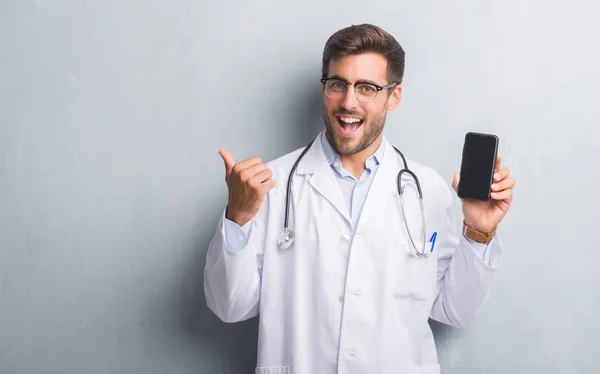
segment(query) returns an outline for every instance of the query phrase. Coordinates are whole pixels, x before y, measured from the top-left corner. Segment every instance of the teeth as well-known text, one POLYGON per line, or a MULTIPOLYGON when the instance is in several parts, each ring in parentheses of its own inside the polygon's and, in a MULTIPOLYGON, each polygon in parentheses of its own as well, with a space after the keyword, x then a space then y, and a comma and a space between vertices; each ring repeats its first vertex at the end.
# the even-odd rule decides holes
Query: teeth
POLYGON ((340 117, 340 121, 341 120, 346 123, 354 123, 362 121, 358 118, 346 118, 340 117))

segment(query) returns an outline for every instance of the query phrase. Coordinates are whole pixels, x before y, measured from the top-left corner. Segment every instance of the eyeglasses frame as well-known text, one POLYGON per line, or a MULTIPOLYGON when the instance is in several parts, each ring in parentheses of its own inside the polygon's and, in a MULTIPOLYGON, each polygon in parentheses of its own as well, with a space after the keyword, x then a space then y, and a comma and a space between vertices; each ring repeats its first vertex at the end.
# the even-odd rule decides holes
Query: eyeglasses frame
MULTIPOLYGON (((348 86, 356 86, 356 84, 366 84, 374 86, 376 89, 376 94, 371 101, 362 101, 357 98, 358 101, 367 103, 372 102, 376 99, 378 93, 385 89, 396 87, 400 82, 393 82, 383 86, 378 85, 374 83, 370 82, 359 81, 355 83, 352 83, 344 79, 337 77, 327 77, 329 78, 322 77, 320 80, 322 84, 326 84, 327 81, 332 80, 337 80, 346 83, 346 91, 348 88, 348 86)), ((355 93, 356 96, 356 90, 355 93)))

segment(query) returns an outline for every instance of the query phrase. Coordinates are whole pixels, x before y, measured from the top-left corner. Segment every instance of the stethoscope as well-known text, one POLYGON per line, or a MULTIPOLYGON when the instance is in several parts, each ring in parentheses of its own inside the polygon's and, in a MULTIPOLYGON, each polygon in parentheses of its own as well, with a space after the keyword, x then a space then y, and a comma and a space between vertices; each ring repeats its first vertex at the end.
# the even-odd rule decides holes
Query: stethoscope
MULTIPOLYGON (((400 197, 401 209, 404 224, 411 244, 418 257, 427 257, 430 253, 425 250, 426 238, 426 234, 424 208, 423 197, 420 183, 417 177, 407 166, 406 160, 402 153, 395 147, 393 147, 396 152, 402 160, 404 168, 399 171, 397 179, 398 192, 400 197), (404 188, 407 186, 402 186, 401 178, 403 173, 409 174, 414 180, 416 184, 418 192, 420 205, 422 224, 422 246, 420 250, 417 247, 409 230, 405 213, 404 204, 404 188)), ((287 185, 285 213, 284 228, 278 239, 278 245, 280 249, 287 249, 292 245, 295 239, 295 234, 293 230, 289 228, 288 224, 289 220, 289 210, 291 195, 291 190, 293 175, 299 163, 316 139, 313 139, 303 151, 294 163, 289 175, 287 185)))

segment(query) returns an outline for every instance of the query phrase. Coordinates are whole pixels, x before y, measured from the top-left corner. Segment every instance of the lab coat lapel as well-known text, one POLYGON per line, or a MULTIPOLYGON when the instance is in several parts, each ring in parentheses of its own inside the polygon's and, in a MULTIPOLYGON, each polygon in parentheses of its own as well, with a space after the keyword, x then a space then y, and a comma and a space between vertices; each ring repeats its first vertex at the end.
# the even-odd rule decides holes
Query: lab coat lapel
POLYGON ((348 222, 351 222, 348 210, 344 201, 343 196, 338 183, 331 167, 328 163, 324 154, 321 142, 321 137, 323 134, 322 132, 315 140, 299 165, 296 172, 297 175, 301 175, 312 174, 309 180, 309 184, 331 204, 348 222))
POLYGON ((391 195, 398 193, 397 186, 397 177, 401 167, 401 163, 397 154, 393 147, 384 139, 385 152, 383 158, 380 163, 365 201, 363 209, 357 225, 357 232, 360 232, 361 227, 369 220, 374 218, 381 211, 383 206, 387 203, 391 195))

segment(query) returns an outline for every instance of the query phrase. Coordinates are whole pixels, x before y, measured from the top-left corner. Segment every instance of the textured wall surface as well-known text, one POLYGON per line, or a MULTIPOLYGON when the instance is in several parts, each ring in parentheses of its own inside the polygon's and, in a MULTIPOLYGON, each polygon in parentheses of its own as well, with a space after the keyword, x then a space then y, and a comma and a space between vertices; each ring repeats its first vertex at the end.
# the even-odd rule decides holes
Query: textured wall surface
POLYGON ((206 249, 226 200, 223 162, 216 151, 225 146, 238 160, 255 155, 269 160, 306 144, 322 127, 319 78, 322 47, 330 33, 352 23, 375 22, 396 36, 407 52, 403 102, 388 118, 385 133, 391 142, 413 158, 434 167, 451 183, 452 173, 459 168, 464 133, 470 130, 497 133, 505 166, 510 166, 517 181, 514 205, 500 229, 506 254, 492 298, 473 325, 461 330, 433 324, 444 374, 562 373, 596 373, 599 361, 595 344, 599 332, 600 256, 594 234, 598 228, 598 177, 600 54, 597 44, 599 6, 593 2, 521 1, 403 2, 327 1, 280 2, 275 0, 226 2, 133 0, 127 1, 0 1, 0 373, 140 373, 254 373, 257 320, 228 325, 219 321, 206 307, 201 281, 206 249))

